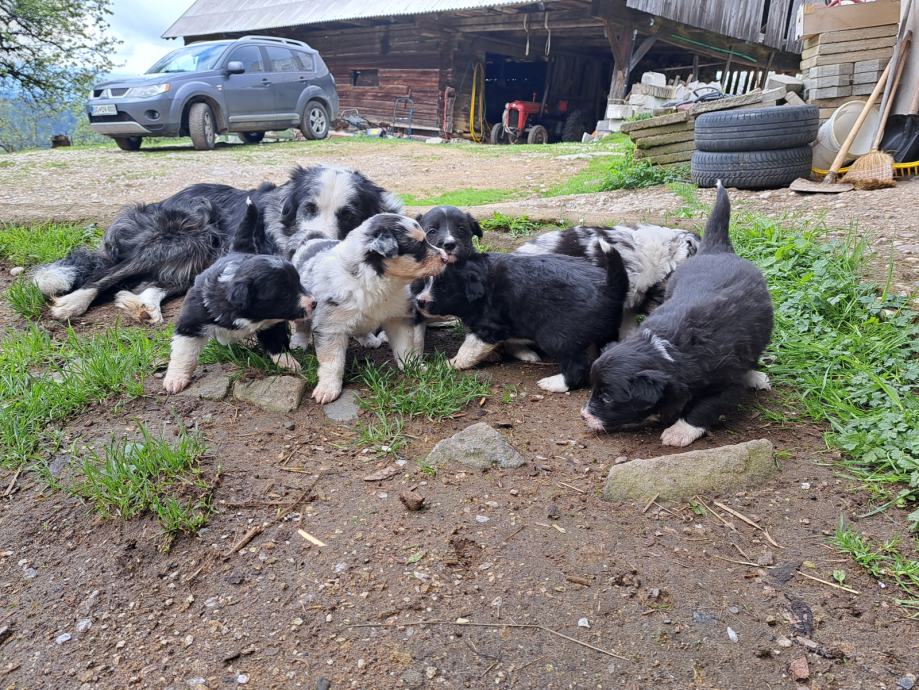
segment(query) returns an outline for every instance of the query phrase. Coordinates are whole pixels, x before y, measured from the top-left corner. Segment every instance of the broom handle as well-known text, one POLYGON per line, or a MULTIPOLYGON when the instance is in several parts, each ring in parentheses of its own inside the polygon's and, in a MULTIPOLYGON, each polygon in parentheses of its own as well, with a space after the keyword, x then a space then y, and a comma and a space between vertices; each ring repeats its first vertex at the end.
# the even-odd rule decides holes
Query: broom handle
MULTIPOLYGON (((895 67, 899 65, 902 45, 907 32, 906 28, 910 20, 913 0, 907 0, 905 12, 901 13, 901 19, 899 22, 899 27, 891 60, 895 67)), ((887 110, 887 103, 893 98, 891 86, 891 82, 888 82, 884 91, 881 103, 881 111, 887 110)))
POLYGON ((835 181, 848 153, 871 109, 877 101, 885 87, 891 70, 892 63, 890 61, 885 68, 879 80, 864 106, 853 126, 836 156, 824 181, 830 183, 835 181))
POLYGON ((888 94, 888 98, 883 108, 879 125, 878 130, 870 150, 874 151, 878 149, 882 138, 886 128, 886 123, 890 114, 907 60, 909 54, 912 38, 912 31, 908 30, 902 40, 902 45, 899 51, 897 68, 893 81, 888 94))
POLYGON ((909 108, 908 114, 913 115, 919 114, 919 83, 917 83, 915 87, 916 88, 915 93, 909 108))

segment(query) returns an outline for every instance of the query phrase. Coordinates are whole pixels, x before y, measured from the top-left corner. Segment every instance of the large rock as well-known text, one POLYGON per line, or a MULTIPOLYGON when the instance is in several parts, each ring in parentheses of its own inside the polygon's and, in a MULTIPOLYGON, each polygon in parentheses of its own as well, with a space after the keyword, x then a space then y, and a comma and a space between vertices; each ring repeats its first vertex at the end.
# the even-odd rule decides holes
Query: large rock
POLYGON ((483 471, 494 466, 504 469, 517 468, 524 464, 524 458, 512 447, 507 442, 501 434, 486 423, 476 423, 450 437, 439 442, 432 450, 425 460, 429 465, 438 466, 454 462, 478 469, 483 471))
POLYGON ((192 397, 209 400, 219 401, 224 399, 229 391, 231 380, 229 376, 220 371, 215 371, 209 373, 203 378, 195 382, 190 386, 178 394, 182 396, 192 397))
POLYGON ((686 452, 649 459, 637 459, 611 466, 603 492, 603 498, 610 501, 647 500, 657 495, 662 499, 676 499, 690 497, 697 494, 722 493, 761 485, 778 470, 773 459, 773 445, 769 440, 761 439, 739 444, 686 452))
POLYGON ((250 403, 267 411, 287 413, 296 410, 299 405, 305 391, 306 383, 302 378, 291 376, 274 376, 256 380, 237 382, 234 388, 234 396, 239 400, 250 403))
POLYGON ((357 391, 350 389, 345 389, 337 400, 327 404, 322 407, 324 413, 327 418, 333 421, 341 423, 349 423, 357 420, 359 412, 359 407, 357 403, 357 391))

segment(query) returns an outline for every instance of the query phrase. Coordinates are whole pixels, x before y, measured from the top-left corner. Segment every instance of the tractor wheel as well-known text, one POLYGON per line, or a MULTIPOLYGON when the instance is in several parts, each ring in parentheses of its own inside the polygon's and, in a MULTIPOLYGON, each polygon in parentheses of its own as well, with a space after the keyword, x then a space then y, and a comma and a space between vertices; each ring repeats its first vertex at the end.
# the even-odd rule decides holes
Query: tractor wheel
POLYGON ((549 143, 549 137, 548 132, 544 126, 540 125, 535 125, 528 131, 527 142, 529 144, 540 145, 549 143))
POLYGON ((585 122, 585 116, 582 111, 574 110, 565 119, 562 131, 562 142, 581 142, 586 129, 585 122))
POLYGON ((502 123, 497 123, 492 127, 490 132, 489 143, 493 145, 501 145, 509 143, 508 138, 502 123))

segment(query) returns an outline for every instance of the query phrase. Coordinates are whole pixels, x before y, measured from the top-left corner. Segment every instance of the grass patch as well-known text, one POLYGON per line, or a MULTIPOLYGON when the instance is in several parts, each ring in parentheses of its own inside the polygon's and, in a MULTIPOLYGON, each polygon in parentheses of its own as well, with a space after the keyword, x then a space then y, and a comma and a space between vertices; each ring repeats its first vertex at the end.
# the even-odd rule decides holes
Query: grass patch
POLYGON ((546 225, 544 222, 531 219, 527 216, 512 216, 497 212, 488 218, 480 220, 480 225, 483 231, 489 231, 504 232, 515 238, 527 237, 543 229, 546 225))
POLYGON ((317 381, 318 361, 313 352, 306 352, 300 349, 296 349, 289 351, 301 365, 301 371, 297 374, 277 366, 270 357, 259 349, 250 348, 240 344, 223 345, 212 338, 203 350, 199 359, 200 364, 232 364, 242 371, 255 370, 270 375, 298 375, 305 379, 309 385, 315 385, 317 381))
POLYGON ((193 534, 205 525, 213 509, 211 498, 212 484, 203 477, 200 461, 208 449, 198 432, 188 433, 183 428, 173 443, 154 437, 145 426, 139 424, 140 438, 136 440, 117 439, 113 437, 100 453, 91 450, 82 463, 83 479, 70 488, 71 492, 85 499, 97 513, 106 518, 117 517, 127 520, 149 512, 155 515, 165 533, 170 536, 182 533, 193 534))
POLYGON ((605 177, 599 187, 599 191, 612 191, 622 189, 634 189, 655 186, 672 182, 684 181, 690 178, 688 166, 661 167, 653 164, 647 160, 635 158, 635 151, 634 146, 627 146, 622 156, 613 160, 605 177))
POLYGON ((46 301, 44 296, 36 285, 30 280, 19 276, 4 293, 4 299, 15 312, 26 319, 35 320, 41 316, 46 301))
POLYGON ((0 343, 0 466, 15 467, 39 459, 39 447, 47 441, 51 452, 57 445, 58 426, 70 416, 113 395, 132 397, 143 395, 144 376, 153 370, 155 363, 168 357, 168 334, 136 328, 110 329, 98 334, 76 334, 71 328, 61 342, 52 340, 49 334, 34 326, 8 335, 0 343))
POLYGON ((91 225, 63 223, 48 223, 34 226, 16 225, 0 225, 0 259, 6 260, 15 265, 29 266, 54 261, 64 256, 72 249, 77 246, 97 243, 103 234, 101 229, 91 225))
POLYGON ((462 410, 468 403, 489 394, 490 384, 481 376, 464 374, 452 368, 444 355, 408 362, 401 373, 389 366, 365 362, 358 374, 358 380, 370 390, 360 396, 358 403, 361 409, 372 414, 370 422, 362 422, 359 427, 359 441, 362 445, 371 446, 383 453, 396 453, 408 443, 403 430, 408 420, 422 418, 432 421, 442 420, 462 410))
POLYGON ((479 206, 519 198, 523 195, 522 191, 517 189, 461 189, 442 193, 429 197, 421 197, 410 194, 401 195, 404 204, 408 206, 437 206, 441 205, 464 206, 479 206))

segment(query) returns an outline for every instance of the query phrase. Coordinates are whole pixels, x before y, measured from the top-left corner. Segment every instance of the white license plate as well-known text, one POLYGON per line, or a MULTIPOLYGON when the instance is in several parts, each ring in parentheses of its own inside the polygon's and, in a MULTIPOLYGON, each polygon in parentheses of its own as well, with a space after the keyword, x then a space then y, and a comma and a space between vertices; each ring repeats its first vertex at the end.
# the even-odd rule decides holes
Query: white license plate
POLYGON ((96 105, 92 106, 92 116, 112 116, 117 115, 117 109, 115 105, 105 104, 107 105, 96 105))

